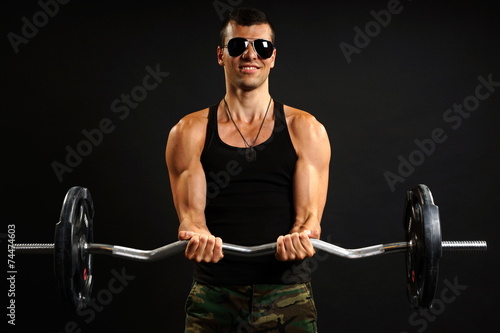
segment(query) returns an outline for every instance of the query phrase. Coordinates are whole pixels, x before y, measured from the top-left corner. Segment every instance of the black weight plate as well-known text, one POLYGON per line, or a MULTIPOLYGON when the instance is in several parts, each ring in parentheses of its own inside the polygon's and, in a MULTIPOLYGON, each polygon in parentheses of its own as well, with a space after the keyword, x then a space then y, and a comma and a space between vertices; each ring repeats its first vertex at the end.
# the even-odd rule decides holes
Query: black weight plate
POLYGON ((412 244, 406 254, 407 286, 407 292, 410 303, 413 308, 427 308, 431 306, 436 292, 439 266, 439 261, 441 257, 441 248, 442 242, 438 207, 434 204, 432 195, 428 187, 424 185, 419 185, 407 192, 405 219, 406 241, 412 244))
POLYGON ((88 189, 81 187, 72 187, 67 193, 63 203, 59 222, 56 224, 55 235, 54 268, 56 277, 62 297, 66 301, 75 309, 82 309, 86 307, 90 301, 90 297, 93 283, 92 278, 92 255, 85 252, 83 248, 86 243, 93 243, 93 225, 94 209, 92 199, 88 189))
POLYGON ((439 212, 438 207, 434 205, 424 205, 423 209, 423 213, 425 244, 426 260, 427 267, 425 271, 426 277, 424 287, 422 291, 422 307, 426 308, 431 307, 437 290, 439 267, 439 263, 442 253, 442 242, 439 212))

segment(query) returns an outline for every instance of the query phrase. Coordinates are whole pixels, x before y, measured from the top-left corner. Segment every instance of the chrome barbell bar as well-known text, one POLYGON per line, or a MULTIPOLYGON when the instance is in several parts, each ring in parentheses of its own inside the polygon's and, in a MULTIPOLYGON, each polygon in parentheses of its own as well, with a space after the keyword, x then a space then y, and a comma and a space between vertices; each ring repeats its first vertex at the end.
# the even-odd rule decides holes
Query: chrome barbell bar
MULTIPOLYGON (((171 257, 184 252, 188 243, 188 240, 181 240, 150 250, 144 250, 121 246, 96 243, 84 243, 81 249, 86 253, 107 255, 137 261, 156 261, 171 257)), ((399 242, 369 246, 360 248, 350 249, 345 248, 317 239, 310 239, 315 250, 350 259, 356 259, 385 254, 399 253, 408 251, 412 246, 411 242, 399 242)), ((255 257, 272 254, 276 251, 276 243, 271 243, 253 246, 244 246, 226 243, 223 243, 222 248, 224 254, 233 255, 243 257, 255 257)), ((442 250, 446 252, 482 252, 487 250, 487 245, 486 241, 442 241, 442 250)), ((17 254, 54 254, 54 243, 20 243, 13 246, 17 254)))

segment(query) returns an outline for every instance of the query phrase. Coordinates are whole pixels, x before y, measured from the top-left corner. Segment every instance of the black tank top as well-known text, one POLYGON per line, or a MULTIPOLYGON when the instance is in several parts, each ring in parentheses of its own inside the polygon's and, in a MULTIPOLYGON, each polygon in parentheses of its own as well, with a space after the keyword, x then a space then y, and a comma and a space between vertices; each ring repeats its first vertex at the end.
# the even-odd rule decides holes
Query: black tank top
MULTIPOLYGON (((293 204, 293 176, 297 157, 288 131, 282 103, 274 102, 274 128, 271 136, 264 142, 254 147, 257 152, 255 161, 247 161, 245 157, 246 148, 233 147, 223 142, 218 135, 217 104, 209 108, 206 138, 201 160, 207 181, 207 197, 205 213, 207 225, 212 234, 222 238, 223 242, 249 246, 275 242, 278 236, 288 234, 293 225, 295 216, 293 204)), ((270 284, 285 284, 310 281, 310 274, 295 268, 301 262, 278 262, 273 255, 255 258, 245 258, 226 255, 222 260, 215 264, 200 263, 195 265, 194 279, 203 283, 215 285, 270 284)))

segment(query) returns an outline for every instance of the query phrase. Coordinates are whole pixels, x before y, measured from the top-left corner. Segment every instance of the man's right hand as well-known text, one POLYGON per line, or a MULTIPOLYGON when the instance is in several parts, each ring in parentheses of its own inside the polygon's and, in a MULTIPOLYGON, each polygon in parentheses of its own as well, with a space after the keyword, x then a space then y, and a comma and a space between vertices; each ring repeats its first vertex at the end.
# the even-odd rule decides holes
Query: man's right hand
POLYGON ((193 260, 197 262, 216 263, 221 260, 224 256, 222 250, 222 240, 220 237, 216 237, 210 234, 201 233, 197 233, 190 231, 179 231, 178 236, 179 240, 189 240, 188 244, 185 251, 185 257, 190 260, 193 260))

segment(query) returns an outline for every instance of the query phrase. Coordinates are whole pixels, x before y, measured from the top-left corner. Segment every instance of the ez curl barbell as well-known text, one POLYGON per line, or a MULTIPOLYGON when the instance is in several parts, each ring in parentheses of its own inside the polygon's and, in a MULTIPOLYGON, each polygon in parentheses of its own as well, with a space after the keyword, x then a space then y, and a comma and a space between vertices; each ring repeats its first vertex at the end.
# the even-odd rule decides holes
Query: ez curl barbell
MULTIPOLYGON (((60 219, 56 225, 54 243, 42 244, 14 244, 15 254, 53 254, 55 275, 63 299, 76 309, 84 309, 90 302, 93 283, 93 254, 101 254, 139 261, 155 261, 171 257, 184 252, 188 241, 179 241, 151 250, 143 250, 113 245, 94 243, 93 231, 94 206, 89 190, 82 187, 72 187, 67 193, 63 202, 60 219)), ((404 224, 407 239, 402 242, 375 245, 356 249, 348 249, 316 239, 310 239, 315 250, 350 259, 363 258, 382 254, 405 253, 406 261, 407 293, 412 308, 427 308, 431 306, 437 289, 439 262, 443 251, 486 251, 487 245, 485 241, 442 241, 438 207, 434 203, 432 195, 428 187, 424 185, 419 185, 407 191, 404 224)), ((276 250, 276 244, 272 243, 254 246, 245 246, 223 243, 222 247, 224 254, 245 257, 253 257, 273 254, 276 250)))

